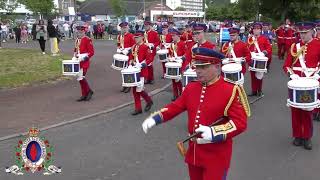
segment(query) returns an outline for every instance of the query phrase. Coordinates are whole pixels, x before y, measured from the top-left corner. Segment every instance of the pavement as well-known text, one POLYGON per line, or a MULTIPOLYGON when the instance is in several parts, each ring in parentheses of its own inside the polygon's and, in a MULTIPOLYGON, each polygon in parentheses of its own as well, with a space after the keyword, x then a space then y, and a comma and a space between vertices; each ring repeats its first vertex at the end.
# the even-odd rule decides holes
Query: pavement
MULTIPOLYGON (((75 102, 80 96, 80 84, 74 79, 55 82, 48 84, 44 84, 31 86, 8 90, 0 90, 0 138, 9 134, 19 133, 27 131, 27 127, 34 125, 41 127, 48 126, 67 121, 115 107, 133 100, 131 93, 120 93, 121 87, 121 75, 119 71, 113 70, 110 66, 113 60, 112 57, 116 49, 115 41, 101 40, 94 40, 95 54, 91 61, 91 65, 86 77, 94 93, 93 99, 89 102, 75 102)), ((160 63, 155 61, 155 84, 151 85, 146 85, 146 90, 149 92, 160 88, 171 81, 160 79, 160 75, 162 70, 160 63)), ((26 44, 17 44, 13 42, 3 43, 3 48, 17 48, 36 49, 40 49, 37 41, 30 41, 26 44)), ((73 55, 74 42, 72 40, 62 41, 60 49, 63 53, 73 55)), ((47 52, 49 47, 47 42, 47 52)), ((128 114, 133 108, 127 112, 128 114)))
MULTIPOLYGON (((128 114, 132 107, 128 106, 118 110, 75 123, 43 131, 41 135, 45 136, 54 147, 54 165, 62 167, 63 173, 43 178, 42 174, 26 174, 23 179, 41 180, 45 179, 66 180, 160 180, 166 179, 173 180, 187 180, 188 176, 186 167, 182 158, 176 148, 176 142, 186 137, 187 118, 186 113, 181 114, 172 121, 154 128, 146 135, 142 132, 141 123, 148 116, 148 112, 134 117, 128 114)), ((294 147, 291 143, 291 130, 290 109, 286 107, 287 89, 286 83, 288 79, 281 70, 282 62, 274 58, 270 73, 265 76, 264 89, 265 97, 251 105, 252 116, 248 121, 248 127, 247 131, 234 139, 233 154, 228 180, 319 180, 320 145, 319 133, 320 123, 314 121, 314 134, 313 143, 314 147, 312 151, 305 150, 301 147, 294 147)), ((1 164, 0 179, 12 180, 21 178, 4 172, 4 167, 14 165, 14 147, 20 138, 14 138, 0 141, 1 164)), ((171 100, 171 93, 168 89, 153 97, 155 105, 152 110, 159 109, 171 100)), ((247 90, 250 82, 247 72, 245 86, 247 90)), ((52 99, 59 98, 59 96, 53 96, 52 99)))

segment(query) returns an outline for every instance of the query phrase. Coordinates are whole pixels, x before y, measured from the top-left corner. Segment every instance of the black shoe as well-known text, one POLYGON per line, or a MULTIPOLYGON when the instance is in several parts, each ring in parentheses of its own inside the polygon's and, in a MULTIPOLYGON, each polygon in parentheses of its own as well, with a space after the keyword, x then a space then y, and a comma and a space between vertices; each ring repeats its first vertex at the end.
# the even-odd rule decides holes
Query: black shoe
POLYGON ((257 92, 253 92, 247 96, 250 96, 248 97, 257 96, 257 92))
POLYGON ((130 92, 131 88, 130 87, 126 87, 125 91, 123 92, 126 93, 130 92))
POLYGON ((94 94, 92 90, 90 90, 85 100, 88 101, 91 99, 93 94, 94 94))
POLYGON ((132 113, 130 114, 134 116, 142 113, 142 110, 136 110, 132 112, 132 113))
POLYGON ((298 146, 302 146, 303 144, 303 139, 299 138, 295 138, 292 143, 294 144, 292 145, 298 146))
POLYGON ((78 102, 85 101, 87 97, 88 96, 82 96, 78 99, 77 100, 78 102))
POLYGON ((144 111, 147 112, 150 110, 153 104, 153 102, 149 102, 151 103, 147 103, 147 105, 145 107, 144 111))
POLYGON ((264 96, 263 92, 262 91, 258 91, 257 96, 262 97, 260 96, 264 96))
POLYGON ((312 150, 312 144, 311 139, 304 139, 303 144, 304 145, 304 149, 308 150, 312 150))
POLYGON ((123 87, 121 91, 119 92, 125 92, 126 88, 127 87, 123 87))
POLYGON ((146 84, 151 84, 150 81, 151 80, 147 80, 143 83, 146 84))
POLYGON ((173 97, 171 100, 171 101, 175 101, 177 98, 178 97, 174 96, 173 97))
POLYGON ((149 84, 154 84, 154 81, 153 80, 149 80, 149 84))
POLYGON ((313 120, 316 121, 320 121, 320 114, 318 113, 314 113, 313 116, 313 120))

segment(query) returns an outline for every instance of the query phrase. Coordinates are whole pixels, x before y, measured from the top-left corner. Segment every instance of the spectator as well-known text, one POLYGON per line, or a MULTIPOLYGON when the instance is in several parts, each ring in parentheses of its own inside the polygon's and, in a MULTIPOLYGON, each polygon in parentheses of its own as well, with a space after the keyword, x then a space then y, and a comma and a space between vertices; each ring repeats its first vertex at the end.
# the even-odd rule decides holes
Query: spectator
POLYGON ((45 25, 43 20, 39 20, 38 26, 37 24, 36 27, 36 38, 39 42, 42 53, 43 54, 45 54, 45 45, 47 38, 47 29, 46 25, 45 25))
POLYGON ((26 25, 23 24, 21 27, 21 37, 22 43, 26 43, 28 39, 28 30, 26 29, 28 29, 26 25))
POLYGON ((65 22, 63 25, 64 32, 65 38, 66 39, 70 38, 69 37, 69 30, 70 26, 69 26, 68 22, 65 22))
POLYGON ((93 26, 93 31, 94 39, 97 39, 98 33, 98 27, 97 26, 99 25, 95 24, 93 26))
POLYGON ((22 25, 17 25, 13 28, 14 34, 15 32, 16 43, 20 43, 22 33, 21 26, 22 25))
POLYGON ((37 35, 36 28, 37 24, 35 22, 32 27, 31 34, 32 32, 32 39, 35 40, 36 40, 36 33, 37 35))
POLYGON ((6 42, 8 29, 7 24, 3 23, 1 25, 1 29, 2 33, 0 34, 2 34, 1 38, 2 42, 6 42))
POLYGON ((53 24, 52 20, 48 20, 48 25, 47 29, 50 43, 50 45, 52 56, 56 56, 59 50, 57 39, 57 33, 56 29, 53 24))
POLYGON ((113 32, 113 27, 112 23, 109 23, 108 29, 108 33, 109 37, 108 40, 113 40, 112 34, 113 32))

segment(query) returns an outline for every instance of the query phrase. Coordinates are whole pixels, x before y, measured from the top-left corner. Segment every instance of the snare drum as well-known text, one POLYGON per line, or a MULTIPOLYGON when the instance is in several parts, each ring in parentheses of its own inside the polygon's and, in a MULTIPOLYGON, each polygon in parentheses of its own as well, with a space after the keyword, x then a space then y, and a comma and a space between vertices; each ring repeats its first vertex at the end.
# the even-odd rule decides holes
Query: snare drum
POLYGON ((292 107, 304 109, 317 108, 319 105, 318 95, 317 91, 319 87, 319 82, 316 80, 307 78, 303 77, 305 78, 294 79, 296 80, 290 80, 288 83, 288 91, 289 97, 287 100, 287 105, 292 107))
POLYGON ((237 84, 241 84, 241 86, 244 82, 243 74, 241 73, 242 69, 242 66, 240 64, 232 63, 231 64, 227 64, 223 66, 222 67, 222 71, 224 75, 224 79, 225 81, 237 84))
POLYGON ((80 62, 77 60, 63 60, 62 63, 62 71, 63 75, 70 76, 75 76, 79 73, 80 69, 80 62))
POLYGON ((157 54, 159 58, 160 63, 161 62, 167 62, 168 50, 166 49, 161 49, 157 51, 157 54))
POLYGON ((125 55, 121 54, 114 54, 113 57, 113 65, 112 63, 111 67, 116 70, 121 70, 125 69, 128 65, 128 61, 129 57, 125 55))
POLYGON ((121 70, 122 78, 122 86, 125 87, 134 87, 139 86, 141 82, 140 79, 140 75, 141 69, 131 66, 128 67, 128 68, 121 70))
POLYGON ((249 65, 249 69, 250 71, 261 72, 267 72, 267 66, 268 58, 264 56, 262 56, 258 53, 251 53, 252 57, 252 63, 250 67, 249 65))
POLYGON ((197 79, 197 75, 195 71, 196 70, 194 70, 190 68, 186 70, 183 74, 183 83, 182 81, 183 87, 186 87, 188 83, 189 83, 196 80, 197 79))
POLYGON ((167 62, 166 64, 165 62, 166 71, 164 75, 165 78, 170 79, 181 79, 181 70, 182 64, 177 62, 167 62))
POLYGON ((223 65, 232 63, 236 63, 241 64, 245 62, 244 58, 240 57, 242 58, 226 58, 222 59, 222 63, 223 65))

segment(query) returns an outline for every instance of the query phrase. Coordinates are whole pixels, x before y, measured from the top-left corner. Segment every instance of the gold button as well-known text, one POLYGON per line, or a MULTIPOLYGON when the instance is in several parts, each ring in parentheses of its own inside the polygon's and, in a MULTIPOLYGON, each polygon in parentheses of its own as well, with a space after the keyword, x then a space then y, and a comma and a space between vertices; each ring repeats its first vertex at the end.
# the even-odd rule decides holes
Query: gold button
POLYGON ((199 109, 197 113, 200 113, 201 111, 199 109))
POLYGON ((204 100, 200 100, 201 104, 203 101, 204 100))
POLYGON ((204 98, 204 95, 201 95, 201 98, 204 98))
POLYGON ((196 116, 197 119, 201 118, 199 117, 201 116, 196 116))

